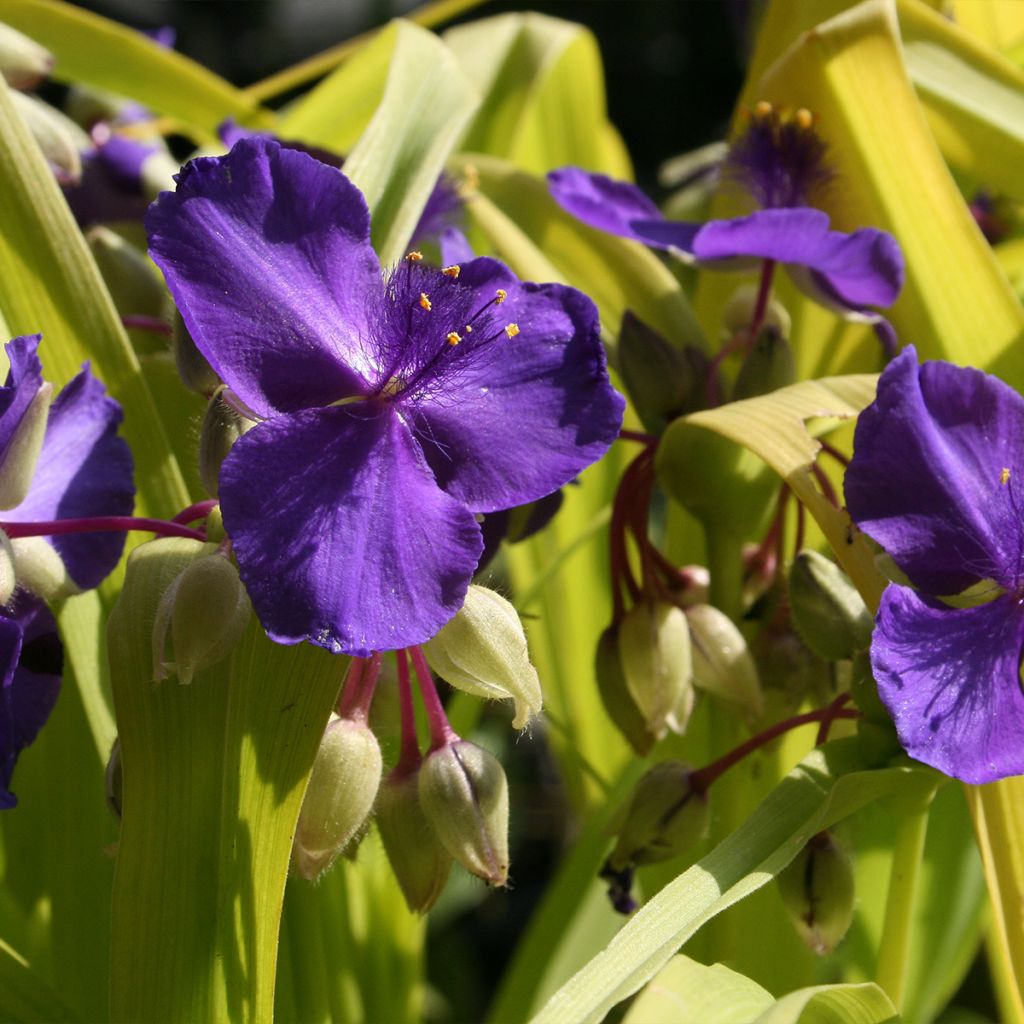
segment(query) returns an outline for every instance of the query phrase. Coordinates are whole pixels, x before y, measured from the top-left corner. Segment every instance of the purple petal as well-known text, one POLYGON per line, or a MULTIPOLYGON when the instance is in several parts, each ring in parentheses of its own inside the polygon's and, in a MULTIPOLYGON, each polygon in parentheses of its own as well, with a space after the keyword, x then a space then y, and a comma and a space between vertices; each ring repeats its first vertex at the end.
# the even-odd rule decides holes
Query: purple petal
MULTIPOLYGON (((438 240, 446 229, 458 227, 463 218, 463 202, 455 188, 443 174, 438 180, 428 198, 412 236, 412 248, 424 242, 438 240)), ((451 262, 460 262, 459 258, 451 262)))
POLYGON ((36 351, 42 336, 36 335, 16 337, 5 345, 10 367, 5 385, 0 388, 0 472, 4 471, 8 451, 21 426, 26 414, 43 385, 42 366, 36 351))
POLYGON ((439 243, 441 258, 445 265, 467 263, 475 257, 471 244, 463 231, 455 227, 446 227, 439 236, 439 243))
POLYGON ((636 220, 632 222, 632 237, 652 247, 670 250, 681 256, 692 256, 695 237, 704 227, 702 223, 660 220, 636 220))
POLYGON ((238 441, 221 469, 220 490, 225 524, 234 546, 242 576, 261 622, 273 640, 287 644, 307 640, 333 650, 359 655, 421 643, 437 632, 460 607, 482 547, 480 530, 472 514, 438 487, 407 427, 387 404, 370 402, 281 416, 258 425, 238 441))
POLYGON ((192 337, 217 373, 251 409, 261 415, 322 405, 365 392, 374 357, 365 345, 370 333, 367 311, 382 291, 379 264, 369 242, 369 215, 363 196, 339 171, 268 139, 254 138, 240 140, 227 156, 194 160, 178 176, 176 193, 163 193, 146 217, 152 256, 161 268, 192 337))
POLYGON ((18 754, 32 743, 47 720, 59 693, 63 656, 55 621, 44 603, 22 593, 9 608, 0 610, 0 809, 9 809, 17 803, 9 787, 18 754))
MULTIPOLYGON (((28 522, 131 514, 134 501, 131 454, 126 443, 115 434, 123 416, 119 404, 107 395, 103 386, 86 366, 61 392, 52 405, 41 453, 28 495, 20 505, 3 516, 10 522, 28 522)), ((115 566, 123 548, 124 534, 111 532, 61 535, 47 538, 59 554, 75 583, 84 590, 98 585, 115 566)))
POLYGON ((548 172, 547 178, 550 194, 563 209, 587 225, 616 235, 647 242, 634 229, 633 221, 659 221, 663 219, 659 208, 635 185, 599 174, 593 174, 572 166, 548 172))
POLYGON ((954 594, 982 579, 992 579, 1014 591, 1024 579, 1024 399, 1004 383, 979 371, 933 361, 918 367, 915 349, 908 347, 881 374, 876 400, 859 415, 855 436, 854 456, 845 476, 846 500, 851 516, 862 530, 884 547, 915 585, 933 595, 954 594))
POLYGON ((1017 596, 1006 595, 988 604, 957 610, 923 598, 908 588, 890 584, 883 596, 870 654, 880 696, 894 718, 900 740, 909 755, 967 783, 978 784, 1024 773, 1024 703, 1019 672, 1024 634, 1024 611, 1017 596))
POLYGON ((477 320, 472 332, 441 354, 428 378, 400 398, 402 409, 409 417, 440 486, 476 512, 490 512, 538 500, 569 481, 604 454, 621 428, 624 400, 609 384, 595 306, 584 294, 565 286, 522 284, 499 262, 484 257, 463 266, 457 287, 472 296, 470 307, 488 306, 501 288, 508 297, 477 320), (518 325, 518 333, 509 338, 504 327, 518 325))

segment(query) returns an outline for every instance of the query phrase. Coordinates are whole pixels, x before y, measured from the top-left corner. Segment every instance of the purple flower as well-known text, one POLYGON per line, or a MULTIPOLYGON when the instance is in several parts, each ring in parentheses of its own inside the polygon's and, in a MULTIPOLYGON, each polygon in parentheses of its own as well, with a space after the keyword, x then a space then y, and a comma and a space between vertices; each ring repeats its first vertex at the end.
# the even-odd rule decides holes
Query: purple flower
POLYGON ((916 589, 891 583, 882 597, 870 654, 880 696, 892 715, 903 746, 911 756, 968 783, 982 783, 1024 772, 1024 703, 1020 675, 1024 617, 1024 399, 1002 381, 977 371, 935 361, 918 366, 915 350, 909 347, 881 374, 876 401, 861 414, 856 428, 854 457, 845 477, 846 501, 855 523, 888 552, 916 589), (981 583, 983 587, 958 608, 940 599, 981 583))
POLYGON ((893 236, 871 227, 848 233, 831 230, 828 215, 808 203, 833 178, 825 160, 825 146, 813 129, 811 114, 802 110, 787 118, 766 104, 758 104, 746 132, 732 145, 724 173, 739 183, 764 208, 744 217, 702 223, 667 221, 654 203, 632 184, 570 166, 548 173, 550 194, 568 212, 590 226, 665 250, 704 266, 734 269, 751 260, 771 260, 785 264, 796 285, 813 299, 848 318, 874 323, 885 322, 870 308, 891 306, 901 290, 904 274, 902 254, 893 236))
POLYGON ((54 620, 43 601, 22 593, 8 607, 0 609, 0 810, 11 809, 18 803, 9 787, 18 754, 32 743, 48 718, 58 696, 62 671, 63 653, 54 620))
MULTIPOLYGON (((127 444, 115 434, 123 412, 86 365, 63 389, 46 412, 51 386, 44 381, 37 351, 40 335, 17 337, 5 346, 11 367, 5 386, 0 389, 0 491, 7 499, 0 514, 0 524, 33 522, 131 514, 133 506, 132 460, 127 444), (26 440, 43 424, 41 445, 26 440)), ((116 565, 123 548, 124 534, 110 532, 22 538, 11 541, 17 571, 20 563, 39 565, 41 559, 68 576, 61 589, 66 593, 96 587, 116 565)), ((31 578, 22 581, 19 571, 19 582, 31 587, 31 578)))
POLYGON ((369 213, 361 194, 340 172, 265 138, 239 141, 227 156, 192 161, 179 176, 177 192, 163 194, 147 216, 151 250, 198 347, 249 414, 260 422, 237 442, 222 467, 219 488, 225 522, 245 583, 265 629, 279 643, 311 642, 357 655, 419 643, 433 635, 459 608, 483 545, 476 516, 550 495, 604 453, 619 430, 624 402, 609 386, 594 304, 570 287, 521 283, 496 260, 482 258, 442 271, 411 258, 383 274, 369 240, 369 213))

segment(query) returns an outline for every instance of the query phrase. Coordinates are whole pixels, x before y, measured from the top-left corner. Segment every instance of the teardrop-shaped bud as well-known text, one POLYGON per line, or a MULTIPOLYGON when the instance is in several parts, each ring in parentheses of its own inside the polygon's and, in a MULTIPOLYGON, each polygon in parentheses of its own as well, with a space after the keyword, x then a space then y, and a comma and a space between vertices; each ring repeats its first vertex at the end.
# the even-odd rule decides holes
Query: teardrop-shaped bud
POLYGON ((45 435, 53 393, 52 383, 42 381, 11 434, 0 456, 0 509, 6 510, 14 508, 23 502, 30 488, 45 435))
MULTIPOLYGON (((86 234, 87 241, 117 309, 122 316, 142 315, 160 319, 168 314, 167 288, 160 279, 145 254, 119 234, 102 225, 92 226, 86 234)), ((167 351, 164 339, 158 336, 154 351, 167 351)))
POLYGON ((308 881, 319 877, 362 830, 372 810, 380 786, 383 766, 380 747, 375 736, 362 719, 342 718, 332 714, 315 759, 297 823, 291 858, 292 871, 308 881))
POLYGON ((4 23, 0 23, 0 72, 12 88, 18 90, 31 90, 49 75, 55 63, 53 55, 36 41, 4 23))
MULTIPOLYGON (((759 283, 746 283, 737 288, 726 305, 723 315, 723 326, 729 338, 751 325, 757 303, 760 287, 759 283)), ((773 298, 768 303, 764 316, 763 324, 772 328, 784 338, 789 338, 791 331, 791 319, 786 308, 773 298)))
POLYGON ((432 751, 425 759, 419 771, 419 794, 423 810, 444 846, 455 860, 472 873, 495 886, 505 885, 508 874, 508 787, 504 771, 497 759, 487 751, 465 740, 458 740, 432 751))
POLYGON ((629 690, 619 656, 618 627, 610 626, 602 634, 598 643, 595 659, 595 671, 599 694, 606 711, 614 724, 636 753, 640 756, 646 756, 656 741, 655 736, 648 730, 646 722, 629 690))
POLYGON ((778 888, 791 919, 799 935, 816 954, 823 956, 833 951, 846 935, 853 918, 855 890, 854 876, 850 858, 829 832, 823 832, 812 838, 800 853, 777 877, 778 888))
POLYGON ((718 609, 708 604, 700 604, 687 608, 685 612, 691 633, 694 685, 737 709, 748 719, 757 719, 763 714, 764 702, 757 668, 743 635, 731 619, 718 609))
POLYGON ((808 647, 825 660, 847 659, 870 645, 873 621, 860 594, 840 567, 814 550, 804 550, 796 557, 789 572, 789 594, 793 625, 808 647))
POLYGON ((393 773, 384 780, 378 796, 375 818, 388 859, 410 910, 423 914, 432 907, 443 889, 449 875, 453 859, 441 841, 423 809, 420 798, 418 771, 396 777, 393 773))
POLYGON ((732 400, 736 401, 769 393, 792 384, 796 381, 795 361, 791 347, 785 335, 775 325, 765 324, 759 331, 744 361, 733 387, 732 400))
POLYGON ((0 605, 6 605, 13 595, 16 583, 15 560, 12 544, 6 533, 0 530, 0 605))
POLYGON ((82 172, 81 153, 91 148, 91 141, 78 125, 59 111, 33 96, 18 92, 11 92, 11 99, 60 183, 71 184, 80 182, 82 172))
POLYGON ((433 639, 422 645, 430 667, 453 686, 466 692, 489 699, 512 699, 515 706, 514 728, 521 729, 542 709, 542 695, 538 675, 530 661, 525 633, 515 608, 499 594, 487 588, 470 584, 464 605, 433 639))
POLYGON ((176 368, 182 381, 187 388, 197 393, 209 396, 220 386, 221 381, 206 359, 199 350, 185 325, 180 313, 176 309, 173 322, 172 347, 174 352, 176 368))
POLYGON ((628 690, 652 735, 659 740, 670 729, 680 733, 685 731, 694 703, 690 633, 685 613, 675 605, 660 601, 641 601, 624 616, 619 627, 619 654, 628 690))
POLYGON ((56 549, 43 536, 16 538, 11 541, 11 549, 13 553, 15 578, 19 586, 48 602, 79 593, 80 589, 74 582, 56 549))
POLYGON ((667 761, 654 766, 638 782, 619 830, 616 844, 606 864, 614 872, 619 873, 632 866, 662 861, 685 853, 704 837, 708 824, 708 801, 705 793, 694 789, 691 784, 691 769, 681 762, 667 761))
POLYGON ((198 458, 200 478, 204 487, 212 497, 217 497, 220 467, 238 438, 257 424, 241 414, 225 399, 226 388, 222 386, 216 390, 209 403, 201 426, 198 458))

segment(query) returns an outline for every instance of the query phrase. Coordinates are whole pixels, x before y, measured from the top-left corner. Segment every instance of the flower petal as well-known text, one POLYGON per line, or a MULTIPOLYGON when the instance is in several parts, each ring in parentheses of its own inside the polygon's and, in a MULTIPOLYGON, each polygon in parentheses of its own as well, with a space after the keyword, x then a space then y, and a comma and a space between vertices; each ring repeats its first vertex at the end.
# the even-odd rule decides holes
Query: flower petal
MULTIPOLYGON (((115 434, 123 416, 119 404, 106 394, 104 386, 86 366, 61 392, 52 405, 36 473, 25 500, 2 517, 13 523, 131 514, 134 502, 131 455, 126 443, 115 434)), ((47 539, 60 556, 73 580, 82 590, 96 586, 115 567, 124 545, 124 534, 113 532, 59 535, 47 539)))
POLYGON ((563 209, 589 226, 628 238, 644 241, 633 229, 632 221, 659 221, 663 219, 659 208, 639 188, 628 182, 616 180, 604 175, 589 173, 577 167, 569 166, 549 172, 547 178, 550 194, 563 209))
POLYGON ((909 755, 967 783, 980 784, 1024 772, 1024 703, 1019 672, 1024 633, 1024 614, 1019 599, 1008 594, 988 604, 957 610, 923 598, 908 588, 891 584, 883 595, 870 655, 880 695, 894 719, 901 742, 909 755))
POLYGON ((281 416, 259 424, 238 441, 221 469, 220 492, 225 524, 233 543, 242 576, 260 620, 272 639, 285 644, 308 640, 334 651, 359 655, 421 643, 437 632, 460 607, 482 547, 481 533, 472 513, 439 489, 409 429, 389 406, 375 402, 281 416))
POLYGON ((855 436, 854 456, 845 476, 845 495, 850 514, 859 527, 885 549, 916 586, 934 595, 954 594, 987 577, 1015 590, 1024 577, 1024 400, 1006 384, 979 371, 931 361, 919 367, 913 347, 905 349, 881 374, 876 400, 859 415, 855 436))
POLYGON ((366 391, 365 377, 373 363, 366 307, 382 292, 379 264, 369 242, 369 215, 363 196, 341 173, 306 155, 260 137, 240 140, 226 157, 195 159, 177 176, 177 192, 162 194, 147 216, 151 255, 163 271, 177 305, 196 344, 218 374, 250 408, 261 415, 322 405, 366 391))
POLYGON ((43 381, 42 368, 37 352, 41 335, 15 337, 5 346, 10 368, 5 385, 0 388, 0 509, 11 509, 23 500, 30 484, 43 439, 53 387, 43 381))
POLYGON ((481 258, 463 266, 459 283, 476 291, 480 305, 489 302, 500 288, 507 296, 487 320, 447 353, 434 381, 401 401, 441 487, 476 512, 490 512, 537 500, 565 484, 604 454, 620 430, 625 402, 609 383, 595 306, 584 294, 565 286, 521 283, 499 261, 481 258), (511 323, 519 332, 510 337, 504 329, 511 323))

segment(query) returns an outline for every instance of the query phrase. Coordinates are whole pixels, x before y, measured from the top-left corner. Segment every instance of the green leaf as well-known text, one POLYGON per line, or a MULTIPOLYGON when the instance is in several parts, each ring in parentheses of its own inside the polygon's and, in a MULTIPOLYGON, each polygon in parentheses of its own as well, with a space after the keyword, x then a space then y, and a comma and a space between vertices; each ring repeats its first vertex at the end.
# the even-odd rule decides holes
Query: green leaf
POLYGON ((22 1022, 73 1021, 77 1018, 46 981, 33 971, 31 965, 6 943, 0 940, 0 1016, 6 1021, 21 1023, 22 1022))
POLYGON ((270 115, 250 97, 192 60, 130 28, 60 0, 4 0, 3 20, 48 48, 57 59, 52 77, 63 82, 80 82, 129 97, 157 112, 171 117, 209 139, 214 140, 217 126, 228 116, 253 127, 270 125, 270 115))
POLYGON ((122 595, 110 618, 108 632, 113 688, 121 736, 124 779, 123 820, 114 887, 111 989, 111 1016, 116 1020, 196 1021, 201 1020, 264 1021, 272 1019, 279 920, 293 832, 308 775, 347 661, 310 645, 287 647, 270 643, 254 618, 232 657, 199 674, 189 687, 171 681, 153 685, 152 633, 157 604, 170 582, 196 556, 197 542, 165 538, 137 548, 131 557, 122 595))
POLYGON ((539 174, 568 163, 621 178, 633 177, 627 154, 607 118, 603 71, 596 39, 586 27, 533 12, 501 15, 452 28, 443 35, 469 79, 477 84, 483 97, 482 105, 462 144, 464 149, 504 158, 523 170, 539 174))
POLYGON ((709 919, 756 890, 781 870, 813 835, 872 802, 889 795, 924 794, 935 787, 937 776, 933 771, 918 766, 863 771, 856 739, 834 741, 808 755, 731 836, 670 884, 636 914, 606 948, 554 995, 534 1019, 534 1024, 552 1024, 559 1021, 599 1021, 610 1008, 645 984, 669 959, 678 948, 709 919))
POLYGON ((397 262, 404 254, 424 206, 461 131, 479 103, 474 88, 459 69, 451 53, 435 35, 408 22, 397 22, 397 38, 382 102, 346 161, 345 172, 363 191, 372 214, 372 238, 383 267, 397 262))
POLYGON ((899 1024, 900 1019, 891 1001, 877 985, 865 984, 827 985, 807 988, 786 995, 756 1018, 751 1024, 899 1024))
POLYGON ((769 992, 748 978, 720 964, 708 966, 682 955, 675 955, 643 989, 624 1018, 624 1024, 748 1024, 764 1009, 772 1005, 773 999, 769 992))

